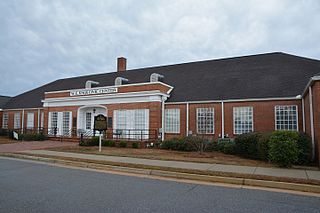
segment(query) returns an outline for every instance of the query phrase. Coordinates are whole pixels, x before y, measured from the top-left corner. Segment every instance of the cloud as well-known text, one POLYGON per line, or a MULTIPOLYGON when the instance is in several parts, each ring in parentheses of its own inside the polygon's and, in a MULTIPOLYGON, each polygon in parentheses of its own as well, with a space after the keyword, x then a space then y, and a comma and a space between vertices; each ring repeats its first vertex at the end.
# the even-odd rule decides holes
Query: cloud
POLYGON ((116 67, 116 57, 121 56, 128 57, 128 67, 133 68, 208 59, 276 51, 280 51, 320 59, 320 44, 317 40, 320 36, 320 5, 319 1, 292 1, 288 0, 280 1, 275 0, 265 1, 218 1, 200 0, 196 1, 184 0, 135 1, 131 0, 118 1, 114 0, 60 1, 22 0, 18 1, 0 1, 0 70, 1 76, 0 95, 15 95, 59 78, 88 74, 114 71, 116 67))

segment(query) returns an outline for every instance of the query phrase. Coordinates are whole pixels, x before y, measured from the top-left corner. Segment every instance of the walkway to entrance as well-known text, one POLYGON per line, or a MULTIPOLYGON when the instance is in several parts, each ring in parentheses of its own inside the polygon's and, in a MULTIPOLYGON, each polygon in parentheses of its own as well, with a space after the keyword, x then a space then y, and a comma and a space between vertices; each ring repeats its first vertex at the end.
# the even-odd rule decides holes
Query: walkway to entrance
POLYGON ((75 143, 66 142, 50 141, 31 141, 29 142, 16 142, 9 144, 0 144, 0 153, 7 152, 15 152, 31 150, 40 149, 51 148, 55 147, 70 146, 76 146, 79 144, 75 143))

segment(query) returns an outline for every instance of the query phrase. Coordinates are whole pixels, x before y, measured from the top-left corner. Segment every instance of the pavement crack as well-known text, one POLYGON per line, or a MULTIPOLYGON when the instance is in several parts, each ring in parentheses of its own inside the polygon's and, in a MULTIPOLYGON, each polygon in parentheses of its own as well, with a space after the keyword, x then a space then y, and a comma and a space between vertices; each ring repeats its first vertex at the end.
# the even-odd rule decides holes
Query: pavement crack
POLYGON ((196 188, 198 187, 198 185, 194 185, 191 189, 187 190, 187 194, 188 193, 192 191, 196 188))

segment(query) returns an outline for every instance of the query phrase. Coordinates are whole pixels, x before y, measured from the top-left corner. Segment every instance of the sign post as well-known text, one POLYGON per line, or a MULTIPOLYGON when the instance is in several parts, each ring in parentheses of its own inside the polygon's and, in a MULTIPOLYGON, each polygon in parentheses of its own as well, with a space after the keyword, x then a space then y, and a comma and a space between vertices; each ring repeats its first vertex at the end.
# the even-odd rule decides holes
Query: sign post
POLYGON ((100 114, 94 117, 94 131, 98 130, 100 132, 99 137, 99 152, 101 152, 102 138, 102 132, 106 130, 107 130, 107 117, 101 114, 100 114))

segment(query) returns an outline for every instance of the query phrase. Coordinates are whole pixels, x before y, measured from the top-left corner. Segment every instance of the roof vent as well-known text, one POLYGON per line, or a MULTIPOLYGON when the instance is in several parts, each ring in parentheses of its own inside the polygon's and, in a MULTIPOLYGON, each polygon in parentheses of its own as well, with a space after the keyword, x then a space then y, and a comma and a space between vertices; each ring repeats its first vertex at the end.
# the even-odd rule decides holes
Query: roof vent
POLYGON ((89 89, 93 87, 94 86, 100 85, 98 84, 100 83, 95 81, 89 80, 87 82, 86 80, 85 87, 87 89, 89 89))
POLYGON ((115 80, 115 86, 123 85, 125 83, 129 81, 128 79, 121 77, 117 77, 115 80))
POLYGON ((163 80, 164 76, 160 74, 156 73, 152 73, 150 76, 150 82, 158 82, 162 80, 163 80))

